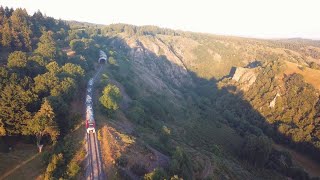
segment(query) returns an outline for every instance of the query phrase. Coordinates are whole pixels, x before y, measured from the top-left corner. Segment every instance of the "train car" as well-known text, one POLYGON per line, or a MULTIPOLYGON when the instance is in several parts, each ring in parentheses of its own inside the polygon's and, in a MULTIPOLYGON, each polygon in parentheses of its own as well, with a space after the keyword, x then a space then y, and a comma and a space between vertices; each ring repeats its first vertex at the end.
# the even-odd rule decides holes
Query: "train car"
POLYGON ((92 118, 86 120, 86 129, 88 134, 91 132, 95 133, 95 122, 93 118, 91 119, 92 118))
POLYGON ((86 119, 91 119, 89 118, 93 117, 93 112, 92 108, 87 109, 89 108, 87 108, 86 113, 86 119))
POLYGON ((89 105, 92 103, 92 99, 90 95, 87 95, 86 98, 86 104, 89 105))
POLYGON ((93 79, 91 78, 88 83, 90 87, 91 86, 93 85, 93 79))

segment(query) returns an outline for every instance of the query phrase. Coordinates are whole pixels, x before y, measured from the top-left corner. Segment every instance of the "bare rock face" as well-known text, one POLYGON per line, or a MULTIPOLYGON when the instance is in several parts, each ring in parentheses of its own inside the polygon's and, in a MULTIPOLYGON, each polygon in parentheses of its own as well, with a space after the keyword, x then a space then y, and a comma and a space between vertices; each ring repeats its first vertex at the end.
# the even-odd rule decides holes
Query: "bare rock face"
POLYGON ((274 108, 276 101, 277 97, 281 96, 279 95, 281 94, 277 93, 273 100, 270 102, 269 106, 270 108, 274 108))
POLYGON ((169 89, 165 86, 167 86, 168 80, 176 86, 180 87, 184 85, 192 85, 192 79, 182 61, 178 55, 173 52, 169 46, 156 37, 132 37, 124 39, 127 43, 131 50, 129 54, 134 63, 135 68, 139 71, 144 73, 139 74, 141 79, 154 88, 159 90, 164 89, 169 89))
POLYGON ((245 91, 249 89, 249 88, 256 80, 257 76, 256 74, 257 68, 247 68, 237 67, 235 72, 232 78, 235 82, 236 81, 242 85, 241 88, 241 89, 245 91))

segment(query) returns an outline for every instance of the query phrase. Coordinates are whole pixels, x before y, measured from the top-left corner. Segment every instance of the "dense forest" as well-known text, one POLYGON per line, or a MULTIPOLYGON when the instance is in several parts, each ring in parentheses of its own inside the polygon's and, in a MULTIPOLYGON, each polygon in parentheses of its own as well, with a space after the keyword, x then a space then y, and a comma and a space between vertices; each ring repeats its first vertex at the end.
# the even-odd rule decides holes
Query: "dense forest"
POLYGON ((69 22, 48 17, 39 11, 29 16, 25 9, 11 9, 0 6, 0 152, 8 152, 14 140, 36 144, 41 152, 42 144, 51 148, 42 153, 45 167, 43 179, 73 179, 81 174, 80 162, 75 161, 77 145, 69 135, 81 119, 81 114, 70 111, 70 106, 77 98, 82 97, 87 81, 92 74, 100 49, 106 50, 108 58, 102 77, 97 85, 98 105, 94 106, 100 116, 107 117, 109 126, 121 123, 120 119, 126 119, 133 128, 129 135, 143 142, 143 151, 151 147, 169 159, 168 165, 149 169, 148 164, 139 161, 126 152, 116 154, 111 166, 116 166, 116 177, 122 179, 132 177, 151 179, 281 179, 289 177, 293 179, 313 179, 307 170, 295 163, 291 153, 275 148, 275 142, 315 159, 320 159, 319 90, 316 83, 310 83, 308 73, 319 71, 319 41, 298 39, 278 40, 263 40, 205 34, 179 31, 151 26, 138 26, 123 24, 114 24, 107 26, 73 21, 69 22), (290 63, 294 64, 300 70, 293 73, 290 63))
POLYGON ((89 35, 84 32, 77 30, 71 30, 68 24, 64 21, 45 16, 39 11, 30 16, 25 9, 10 9, 6 7, 0 7, 0 53, 1 57, 0 78, 0 141, 1 151, 7 151, 9 147, 13 145, 11 142, 19 139, 25 142, 33 142, 38 145, 40 152, 43 145, 47 145, 53 143, 55 150, 51 153, 46 155, 47 162, 51 161, 51 168, 48 168, 45 178, 50 179, 53 177, 72 177, 62 171, 57 173, 52 163, 63 157, 64 164, 60 164, 60 169, 66 168, 70 160, 73 156, 72 148, 65 147, 68 143, 63 140, 65 136, 76 123, 79 118, 79 114, 71 113, 68 108, 73 100, 79 97, 79 94, 85 86, 88 73, 93 70, 93 62, 97 57, 98 47, 88 39, 89 35), (76 51, 83 46, 87 50, 79 52, 76 56, 68 57, 64 49, 70 46, 76 51))

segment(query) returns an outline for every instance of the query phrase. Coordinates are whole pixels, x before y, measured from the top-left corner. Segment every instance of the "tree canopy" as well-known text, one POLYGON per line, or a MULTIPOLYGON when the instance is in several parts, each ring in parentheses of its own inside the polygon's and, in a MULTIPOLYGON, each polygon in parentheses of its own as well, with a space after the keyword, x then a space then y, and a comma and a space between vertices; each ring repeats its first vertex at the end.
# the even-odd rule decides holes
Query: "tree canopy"
POLYGON ((59 134, 59 130, 55 121, 54 122, 55 114, 49 102, 46 98, 41 106, 39 110, 29 122, 28 120, 28 126, 30 133, 31 134, 36 136, 37 140, 37 145, 40 146, 42 137, 46 135, 49 135, 52 141, 55 142, 57 141, 57 138, 59 134))
POLYGON ((114 111, 118 109, 119 107, 119 105, 118 104, 121 98, 121 95, 120 90, 117 86, 109 84, 103 89, 102 95, 99 99, 100 103, 108 110, 110 111, 114 111))

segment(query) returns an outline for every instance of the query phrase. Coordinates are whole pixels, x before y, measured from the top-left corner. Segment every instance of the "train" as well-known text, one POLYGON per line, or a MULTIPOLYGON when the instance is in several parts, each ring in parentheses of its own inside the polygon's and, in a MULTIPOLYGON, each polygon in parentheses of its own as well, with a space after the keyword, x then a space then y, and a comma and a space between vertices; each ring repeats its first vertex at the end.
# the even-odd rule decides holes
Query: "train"
POLYGON ((87 133, 90 133, 92 131, 94 134, 95 132, 95 122, 93 112, 92 106, 91 105, 87 105, 86 112, 86 127, 87 133))
POLYGON ((95 133, 95 122, 93 113, 92 102, 92 95, 91 95, 93 83, 93 78, 91 78, 88 83, 86 99, 85 103, 86 105, 86 130, 88 134, 91 132, 95 133))
MULTIPOLYGON (((88 82, 87 89, 86 102, 85 100, 86 110, 86 130, 88 134, 91 132, 95 133, 95 123, 93 111, 92 104, 93 104, 92 99, 92 95, 94 79, 92 77, 88 82)), ((98 62, 101 63, 105 63, 106 59, 107 61, 107 56, 105 52, 101 50, 100 49, 98 62)))

